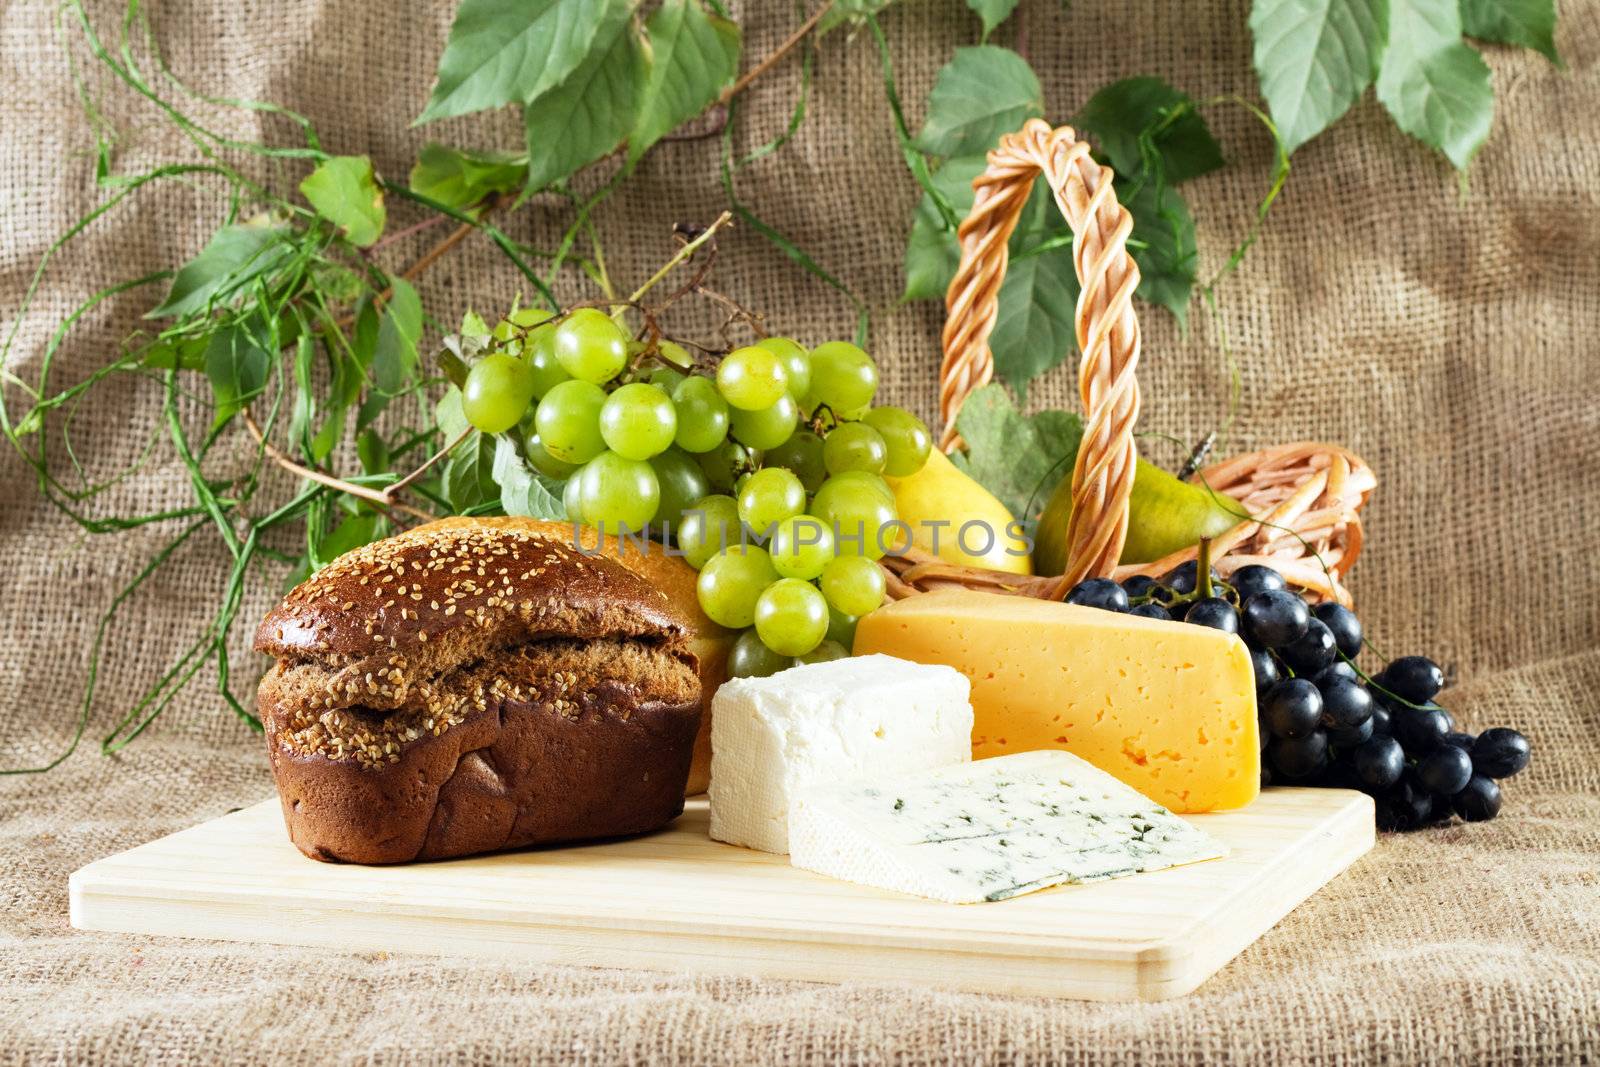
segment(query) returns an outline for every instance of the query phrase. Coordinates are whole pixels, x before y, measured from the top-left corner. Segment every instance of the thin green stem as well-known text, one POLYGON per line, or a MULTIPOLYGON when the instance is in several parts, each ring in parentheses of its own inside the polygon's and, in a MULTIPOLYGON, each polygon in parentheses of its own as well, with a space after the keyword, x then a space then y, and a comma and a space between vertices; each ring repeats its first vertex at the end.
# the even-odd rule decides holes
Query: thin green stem
POLYGON ((866 20, 878 48, 886 98, 893 116, 896 136, 906 165, 919 185, 929 197, 948 230, 953 231, 959 226, 960 219, 949 201, 935 184, 925 155, 915 146, 897 90, 892 58, 887 39, 875 15, 868 14, 866 20))
POLYGON ((204 655, 210 646, 209 626, 207 631, 188 648, 178 660, 141 698, 107 735, 102 738, 100 745, 102 754, 109 755, 119 751, 140 734, 164 711, 204 664, 204 655), (142 718, 131 732, 121 737, 124 730, 148 708, 153 706, 153 710, 142 718))
POLYGON ((66 749, 48 763, 36 767, 0 769, 0 775, 45 773, 60 765, 75 752, 86 730, 93 705, 106 632, 120 608, 193 534, 207 524, 203 519, 189 525, 152 557, 134 579, 121 589, 99 619, 90 651, 85 688, 74 733, 66 749))
POLYGON ((627 303, 637 303, 657 284, 671 273, 678 266, 692 257, 694 253, 710 241, 718 230, 732 221, 732 214, 725 210, 703 231, 692 240, 687 242, 649 278, 630 294, 627 303))
POLYGON ((202 507, 216 526, 231 554, 237 560, 240 550, 240 544, 235 530, 225 515, 225 511, 205 478, 191 449, 177 409, 176 368, 167 372, 167 390, 164 411, 170 434, 179 457, 189 472, 191 484, 202 507))
POLYGON ((813 258, 789 238, 757 216, 738 199, 734 179, 734 169, 732 163, 732 137, 738 110, 738 99, 729 104, 728 121, 722 136, 721 179, 731 209, 736 216, 775 246, 788 258, 845 296, 857 311, 856 343, 863 346, 867 343, 870 326, 870 313, 864 302, 858 297, 839 279, 815 262, 813 258))
MULTIPOLYGON (((115 195, 71 226, 48 247, 34 271, 0 353, 0 366, 9 366, 11 353, 16 337, 37 293, 38 288, 51 261, 61 248, 126 199, 136 190, 153 181, 184 174, 226 175, 226 170, 210 165, 173 165, 156 169, 131 180, 115 195)), ((73 313, 72 322, 96 303, 116 293, 169 276, 165 271, 103 290, 92 298, 88 306, 82 306, 73 313)), ((65 323, 57 331, 47 351, 47 358, 41 371, 41 387, 34 395, 43 393, 42 382, 49 369, 49 361, 71 324, 65 323)), ((0 390, 0 430, 10 437, 15 435, 0 390)))
POLYGON ((603 185, 588 198, 579 203, 575 219, 564 233, 553 256, 544 282, 539 283, 540 290, 553 307, 560 306, 553 295, 552 290, 561 268, 565 263, 577 238, 587 224, 593 210, 615 190, 627 176, 629 172, 625 167, 620 169, 603 185))
POLYGON ((463 224, 471 226, 488 236, 518 271, 555 307, 555 299, 549 287, 518 253, 518 244, 497 227, 489 223, 418 192, 403 184, 379 178, 379 186, 388 192, 450 217, 463 224))
POLYGON ((784 130, 776 137, 752 150, 734 163, 732 169, 736 172, 775 152, 792 140, 804 122, 807 112, 817 51, 814 38, 809 38, 802 55, 800 88, 788 122, 784 130))

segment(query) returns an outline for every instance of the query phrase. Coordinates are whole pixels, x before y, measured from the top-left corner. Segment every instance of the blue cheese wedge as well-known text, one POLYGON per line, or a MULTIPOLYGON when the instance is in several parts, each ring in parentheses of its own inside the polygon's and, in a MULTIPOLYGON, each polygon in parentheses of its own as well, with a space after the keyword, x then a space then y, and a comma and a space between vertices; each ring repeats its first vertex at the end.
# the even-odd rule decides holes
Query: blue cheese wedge
POLYGON ((1096 881, 1222 857, 1228 850, 1220 842, 1091 764, 1065 751, 1049 750, 1002 756, 915 774, 888 774, 844 783, 820 784, 800 791, 789 813, 789 845, 792 865, 842 880, 953 903, 996 901, 1061 884, 1096 881))

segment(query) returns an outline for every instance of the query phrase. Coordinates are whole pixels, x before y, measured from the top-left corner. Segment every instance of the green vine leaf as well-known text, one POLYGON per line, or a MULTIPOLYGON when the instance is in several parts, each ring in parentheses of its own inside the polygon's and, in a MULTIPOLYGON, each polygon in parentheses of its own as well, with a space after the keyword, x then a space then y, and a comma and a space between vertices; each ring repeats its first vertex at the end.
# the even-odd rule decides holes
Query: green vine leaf
POLYGON ((1555 0, 1460 0, 1460 14, 1465 35, 1487 41, 1520 46, 1539 52, 1559 67, 1563 65, 1554 42, 1557 14, 1555 0))
POLYGON ((204 369, 207 340, 205 336, 185 336, 157 339, 144 348, 141 357, 142 366, 155 369, 169 369, 175 366, 184 370, 198 371, 204 369))
MULTIPOLYGON (((1185 200, 1172 184, 1209 172, 1224 163, 1220 147, 1188 96, 1155 78, 1134 78, 1113 84, 1092 97, 1076 121, 1090 132, 1117 173, 1117 194, 1134 219, 1132 253, 1141 270, 1140 298, 1166 308, 1184 324, 1198 270, 1195 227, 1185 200)), ((1076 352, 1074 316, 1079 289, 1070 252, 1071 236, 1042 183, 1037 183, 1010 242, 1011 259, 1000 295, 999 321, 989 340, 998 375, 1021 394, 1033 378, 1055 367, 1076 352)), ((956 235, 945 223, 930 194, 925 194, 916 210, 907 244, 905 300, 942 298, 960 261, 956 235)), ((987 163, 981 154, 949 158, 933 175, 933 186, 960 216, 969 212, 973 201, 971 183, 987 163)))
MULTIPOLYGON (((1071 249, 1071 235, 1045 182, 1036 180, 1009 243, 1010 259, 998 298, 998 319, 989 339, 997 374, 1024 396, 1031 379, 1061 364, 1077 351, 1074 320, 1079 289, 1071 249)), ((969 211, 974 196, 969 188, 962 200, 959 211, 969 211)))
POLYGON ((646 67, 640 44, 625 16, 605 31, 604 49, 598 49, 566 81, 525 108, 524 119, 528 150, 526 189, 529 193, 549 186, 602 157, 622 143, 632 129, 646 67))
POLYGON ((379 514, 362 513, 345 516, 333 530, 316 542, 310 554, 313 569, 317 570, 346 553, 376 540, 384 531, 379 514))
POLYGON ((510 104, 527 104, 553 89, 577 69, 592 52, 596 34, 608 20, 605 15, 630 6, 627 0, 463 0, 452 25, 431 96, 416 125, 510 104))
POLYGON ((636 123, 630 140, 629 161, 631 166, 659 139, 712 104, 737 73, 741 44, 740 28, 730 20, 708 13, 697 0, 668 0, 646 20, 650 59, 636 123))
POLYGON ((271 273, 291 255, 291 249, 285 239, 287 232, 283 227, 246 223, 225 226, 218 230, 198 255, 179 269, 164 301, 146 314, 146 318, 186 317, 217 303, 224 303, 233 295, 259 278, 271 273))
MULTIPOLYGON (((312 459, 320 464, 343 439, 349 409, 359 397, 363 387, 367 382, 375 354, 380 327, 379 313, 370 296, 362 300, 357 309, 356 322, 350 338, 350 348, 347 353, 336 345, 329 350, 334 369, 326 404, 326 417, 311 442, 312 459)), ((373 389, 371 396, 382 398, 382 392, 373 389)))
POLYGON ((1017 5, 1018 0, 966 0, 968 8, 980 16, 983 26, 982 36, 985 41, 992 31, 1008 18, 1017 5))
POLYGON ((526 464, 515 441, 509 435, 502 434, 496 436, 491 474, 500 491, 501 505, 506 514, 555 521, 565 521, 566 513, 562 500, 551 492, 542 481, 526 464))
POLYGON ((311 334, 302 334, 297 340, 295 357, 292 368, 295 387, 295 394, 288 431, 288 438, 292 445, 308 455, 312 447, 308 429, 316 414, 316 393, 313 386, 313 367, 316 350, 311 334))
POLYGON ((818 29, 819 35, 847 22, 858 22, 879 13, 888 7, 895 0, 835 0, 831 6, 820 21, 818 29))
POLYGON ((441 484, 442 492, 454 512, 459 513, 497 499, 498 489, 493 477, 495 447, 493 438, 480 432, 474 432, 456 446, 445 461, 441 484))
POLYGON ((1004 135, 1017 129, 1029 118, 1044 116, 1043 96, 1039 80, 1025 59, 1009 49, 988 45, 959 48, 954 58, 938 74, 929 97, 926 118, 914 144, 919 150, 935 156, 951 157, 986 152, 1004 135))
POLYGON ((356 303, 367 291, 366 280, 354 270, 342 263, 329 261, 312 265, 310 288, 322 292, 330 302, 342 304, 356 303))
POLYGON ((409 185, 417 193, 457 210, 468 210, 492 195, 517 191, 526 184, 528 163, 525 155, 499 152, 473 154, 430 142, 422 150, 409 175, 409 185))
POLYGON ((1070 247, 1024 258, 1014 258, 1009 265, 998 299, 998 320, 990 337, 996 372, 1023 396, 1030 380, 1058 365, 1077 350, 1074 317, 1079 287, 1076 279, 1070 247))
POLYGON ((1225 163, 1221 149, 1191 97, 1156 77, 1138 77, 1116 82, 1096 93, 1073 121, 1091 134, 1100 152, 1115 170, 1118 197, 1134 219, 1132 254, 1140 268, 1141 282, 1136 295, 1171 312, 1184 325, 1198 271, 1195 226, 1185 200, 1173 186, 1217 169, 1225 163))
POLYGON ((382 435, 374 428, 367 428, 358 435, 356 443, 358 459, 365 474, 375 476, 392 471, 392 461, 389 448, 382 435))
POLYGON ((1389 43, 1377 78, 1377 97, 1401 129, 1445 154, 1458 170, 1465 169, 1487 138, 1492 121, 1493 99, 1489 68, 1478 53, 1461 41, 1462 25, 1457 6, 1429 0, 1390 0, 1389 43))
POLYGON ((328 457, 343 437, 348 411, 348 403, 340 403, 335 402, 331 406, 317 432, 311 439, 310 448, 311 459, 319 464, 328 457))
MULTIPOLYGON (((943 299, 959 263, 960 251, 955 232, 947 226, 931 195, 925 193, 918 204, 908 239, 905 261, 906 284, 902 300, 943 299)), ((969 211, 973 200, 971 182, 985 169, 986 159, 981 155, 947 159, 932 175, 933 184, 959 214, 969 211)))
POLYGON ((435 405, 435 422, 443 437, 448 441, 454 440, 468 431, 471 427, 464 414, 462 395, 458 387, 449 386, 435 405))
MULTIPOLYGON (((959 264, 960 250, 955 228, 947 226, 931 194, 924 194, 914 216, 906 253, 906 286, 902 300, 943 299, 959 264)), ((1051 202, 1049 190, 1041 183, 1036 183, 1009 243, 1013 257, 1026 255, 1049 242, 1071 235, 1051 202)), ((970 212, 974 198, 972 182, 987 165, 982 154, 948 159, 931 175, 934 188, 960 217, 970 212)))
MULTIPOLYGON (((1079 289, 1071 254, 1070 233, 1057 210, 1046 185, 1036 182, 1009 243, 1011 257, 999 296, 998 322, 989 339, 998 375, 1022 393, 1033 378, 1057 366, 1076 351, 1074 316, 1079 289)), ((906 299, 942 299, 959 263, 960 251, 955 232, 948 230, 929 196, 925 195, 914 219, 906 253, 906 299)), ((933 175, 934 184, 960 215, 970 210, 973 200, 971 182, 986 165, 982 155, 947 160, 933 175)))
POLYGON ((1082 421, 1075 413, 1047 409, 1030 417, 1021 415, 1002 386, 991 383, 971 393, 957 415, 957 427, 968 448, 951 456, 953 462, 997 497, 1018 518, 1031 526, 1038 518, 1058 482, 1071 473, 1083 431, 1082 421))
POLYGON ((392 281, 393 291, 386 305, 376 338, 372 366, 374 384, 385 394, 392 395, 400 390, 412 376, 417 362, 417 344, 421 337, 423 318, 421 301, 415 289, 404 278, 394 277, 392 281))
POLYGON ((1374 80, 1386 40, 1388 0, 1253 0, 1250 25, 1254 38, 1254 64, 1273 119, 1289 153, 1304 144, 1344 114, 1374 80))
POLYGON ((260 328, 260 320, 252 318, 234 323, 213 334, 206 350, 205 371, 211 384, 216 405, 213 430, 224 425, 265 388, 273 361, 273 352, 265 338, 257 336, 252 327, 260 328))
POLYGON ((371 426, 388 406, 393 397, 381 390, 375 389, 370 391, 359 407, 356 422, 356 429, 358 433, 363 432, 371 426))
POLYGON ((1220 146, 1189 96, 1156 77, 1142 76, 1116 82, 1099 90, 1073 119, 1073 125, 1091 134, 1094 145, 1120 176, 1134 176, 1149 168, 1142 142, 1148 139, 1160 164, 1164 180, 1175 185, 1221 168, 1225 162, 1220 146))
POLYGON ((1119 197, 1134 219, 1131 254, 1140 268, 1141 280, 1135 295, 1149 302, 1167 308, 1184 327, 1198 267, 1195 225, 1185 200, 1175 187, 1152 180, 1127 183, 1118 182, 1119 197))
POLYGON ((340 156, 329 158, 315 169, 299 186, 301 193, 321 217, 337 226, 353 244, 359 247, 368 247, 378 240, 385 226, 386 212, 383 195, 376 182, 371 161, 367 156, 340 156))

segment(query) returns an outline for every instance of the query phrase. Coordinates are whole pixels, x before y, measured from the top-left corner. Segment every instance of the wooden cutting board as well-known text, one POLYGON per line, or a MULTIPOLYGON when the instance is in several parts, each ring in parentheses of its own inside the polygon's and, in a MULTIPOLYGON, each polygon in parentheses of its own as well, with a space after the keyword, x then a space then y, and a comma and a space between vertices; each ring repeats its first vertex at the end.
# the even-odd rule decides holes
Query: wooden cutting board
POLYGON ((1365 795, 1343 790, 1277 788, 1243 812, 1195 817, 1196 823, 1232 847, 1225 859, 1101 883, 1056 888, 1005 901, 971 905, 943 904, 836 881, 788 866, 787 859, 710 841, 706 801, 697 798, 670 828, 634 839, 388 868, 327 865, 303 858, 287 840, 277 800, 267 801, 89 865, 70 877, 71 920, 80 929, 326 947, 330 949, 519 957, 548 963, 759 975, 819 981, 901 982, 975 991, 1103 1000, 1156 1000, 1189 993, 1374 844, 1373 805, 1365 795))

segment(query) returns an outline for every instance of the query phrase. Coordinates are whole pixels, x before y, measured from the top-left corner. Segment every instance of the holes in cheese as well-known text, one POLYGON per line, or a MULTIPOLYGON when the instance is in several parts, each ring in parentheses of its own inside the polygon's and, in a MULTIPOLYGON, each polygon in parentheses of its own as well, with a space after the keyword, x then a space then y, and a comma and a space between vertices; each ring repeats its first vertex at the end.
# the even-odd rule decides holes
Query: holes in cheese
POLYGON ((973 756, 980 758, 1047 748, 1068 749, 1175 812, 1192 813, 1243 807, 1259 794, 1260 758, 1253 673, 1247 649, 1238 637, 1207 628, 1001 594, 954 590, 917 595, 881 608, 859 620, 854 654, 882 653, 917 662, 949 664, 970 678, 974 715, 973 756))

